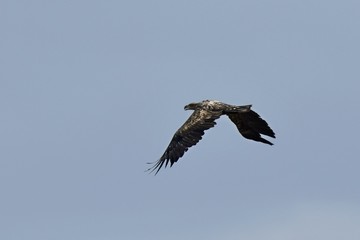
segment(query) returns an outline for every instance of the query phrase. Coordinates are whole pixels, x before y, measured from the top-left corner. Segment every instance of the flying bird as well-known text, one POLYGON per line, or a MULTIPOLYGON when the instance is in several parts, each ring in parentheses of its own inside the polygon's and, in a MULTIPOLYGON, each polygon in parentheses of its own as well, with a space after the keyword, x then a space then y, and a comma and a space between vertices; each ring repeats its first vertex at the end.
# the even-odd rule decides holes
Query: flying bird
POLYGON ((170 162, 170 167, 181 158, 190 147, 196 145, 201 140, 205 130, 207 130, 215 126, 216 124, 215 120, 219 118, 223 115, 227 115, 236 126, 242 136, 248 139, 271 145, 274 144, 260 136, 264 135, 275 138, 275 134, 265 121, 255 112, 251 108, 252 105, 245 105, 241 106, 231 105, 214 100, 206 100, 196 103, 190 103, 183 108, 186 110, 195 110, 192 114, 182 126, 177 130, 164 153, 158 161, 156 161, 152 167, 147 170, 151 172, 155 171, 155 176, 165 163, 165 168, 170 162))

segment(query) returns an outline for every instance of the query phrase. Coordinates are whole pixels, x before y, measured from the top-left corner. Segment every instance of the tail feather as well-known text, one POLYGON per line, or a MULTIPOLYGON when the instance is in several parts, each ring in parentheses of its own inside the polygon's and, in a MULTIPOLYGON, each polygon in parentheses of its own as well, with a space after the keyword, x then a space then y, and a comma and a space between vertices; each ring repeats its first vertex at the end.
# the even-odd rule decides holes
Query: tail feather
POLYGON ((226 112, 229 113, 236 113, 249 112, 251 108, 252 105, 244 105, 240 106, 231 106, 230 108, 226 109, 226 112))

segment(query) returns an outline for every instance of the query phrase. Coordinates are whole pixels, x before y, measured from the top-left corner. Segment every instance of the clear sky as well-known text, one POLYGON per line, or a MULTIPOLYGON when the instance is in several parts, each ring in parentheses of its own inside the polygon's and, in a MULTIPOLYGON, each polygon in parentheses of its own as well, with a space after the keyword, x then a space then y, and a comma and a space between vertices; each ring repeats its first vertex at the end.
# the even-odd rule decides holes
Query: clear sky
POLYGON ((270 1, 188 0, 85 1, 1 0, 0 8, 0 239, 15 240, 96 240, 140 239, 175 240, 239 240, 279 240, 360 239, 360 161, 359 154, 360 24, 360 1, 305 0, 301 1, 277 0, 270 1), (192 148, 171 168, 162 169, 156 177, 143 171, 150 166, 145 163, 156 161, 163 153, 173 134, 191 113, 183 110, 186 103, 214 98, 235 105, 250 104, 270 125, 278 135, 272 146, 246 140, 240 136, 235 127, 226 117, 220 118, 216 127, 206 132, 202 141, 192 148))

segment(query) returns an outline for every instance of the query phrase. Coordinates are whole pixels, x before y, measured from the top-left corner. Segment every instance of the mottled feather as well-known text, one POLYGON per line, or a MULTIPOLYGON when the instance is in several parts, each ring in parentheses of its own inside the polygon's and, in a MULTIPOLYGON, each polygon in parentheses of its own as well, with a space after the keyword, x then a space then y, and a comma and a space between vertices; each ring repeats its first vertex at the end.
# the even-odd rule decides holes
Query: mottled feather
POLYGON ((156 168, 156 174, 165 163, 165 168, 170 162, 170 167, 181 158, 184 154, 190 147, 195 145, 201 140, 203 135, 206 130, 215 126, 216 125, 215 120, 221 116, 222 112, 220 111, 209 111, 201 109, 196 109, 193 113, 181 127, 177 131, 174 135, 169 145, 159 160, 155 163, 153 167, 148 170, 154 171, 156 168))

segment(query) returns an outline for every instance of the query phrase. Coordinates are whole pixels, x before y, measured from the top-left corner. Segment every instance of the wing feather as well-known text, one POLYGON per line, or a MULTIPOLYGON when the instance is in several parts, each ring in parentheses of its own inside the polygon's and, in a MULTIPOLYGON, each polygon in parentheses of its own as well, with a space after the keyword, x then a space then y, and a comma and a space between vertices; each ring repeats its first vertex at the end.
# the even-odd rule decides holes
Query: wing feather
POLYGON ((273 145, 271 142, 263 138, 262 138, 261 134, 274 138, 275 138, 275 134, 266 121, 261 118, 257 113, 251 110, 248 112, 229 113, 227 114, 231 121, 235 124, 239 131, 242 136, 248 139, 252 140, 257 141, 271 145, 273 145))
POLYGON ((216 125, 215 120, 221 116, 222 112, 220 111, 210 111, 202 109, 196 109, 192 114, 182 126, 177 130, 164 153, 160 159, 150 168, 148 169, 152 172, 156 170, 156 175, 165 163, 165 167, 170 163, 170 167, 181 158, 184 154, 190 147, 195 145, 201 140, 203 135, 205 131, 215 126, 216 125))

